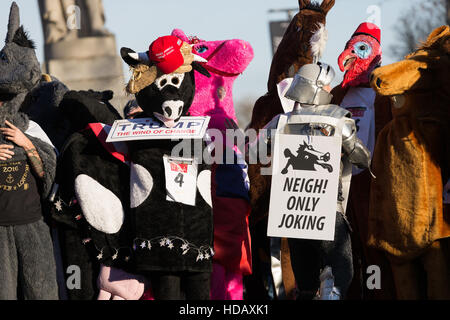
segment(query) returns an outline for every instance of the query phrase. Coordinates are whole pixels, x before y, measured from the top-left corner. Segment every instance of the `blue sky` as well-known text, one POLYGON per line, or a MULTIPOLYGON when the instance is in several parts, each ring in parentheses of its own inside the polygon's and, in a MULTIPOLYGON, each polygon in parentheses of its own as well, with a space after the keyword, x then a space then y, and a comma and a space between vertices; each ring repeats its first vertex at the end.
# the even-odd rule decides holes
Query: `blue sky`
MULTIPOLYGON (((244 98, 254 100, 265 93, 272 55, 268 21, 288 18, 286 14, 268 13, 269 9, 298 8, 298 0, 229 0, 225 1, 211 0, 166 0, 162 1, 150 0, 103 0, 107 18, 106 27, 116 35, 118 49, 123 46, 144 51, 153 40, 160 36, 168 34, 175 28, 181 28, 189 35, 196 35, 207 40, 221 40, 239 38, 250 42, 255 52, 255 57, 246 72, 237 79, 234 90, 235 103, 244 98)), ((326 52, 322 60, 333 65, 338 75, 337 82, 342 76, 337 65, 337 58, 344 48, 346 42, 359 24, 373 18, 377 11, 367 12, 369 8, 374 5, 380 7, 380 16, 374 18, 381 22, 382 32, 382 43, 384 51, 383 65, 396 62, 389 54, 388 47, 396 42, 394 34, 396 21, 400 14, 419 0, 336 0, 336 4, 328 15, 327 24, 329 39, 326 52)), ((22 23, 36 42, 39 61, 43 61, 43 39, 37 0, 16 0, 21 10, 22 23)), ((0 38, 6 36, 6 28, 11 0, 0 0, 0 38)), ((126 71, 125 76, 130 76, 126 71)))

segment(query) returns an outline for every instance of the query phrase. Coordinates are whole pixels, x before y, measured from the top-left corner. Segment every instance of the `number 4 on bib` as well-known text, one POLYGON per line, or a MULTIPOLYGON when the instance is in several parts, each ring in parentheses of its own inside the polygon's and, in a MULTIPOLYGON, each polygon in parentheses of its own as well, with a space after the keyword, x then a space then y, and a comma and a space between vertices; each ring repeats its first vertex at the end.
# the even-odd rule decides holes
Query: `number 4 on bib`
POLYGON ((180 185, 180 188, 182 188, 184 181, 184 175, 181 173, 179 173, 176 177, 174 181, 176 181, 174 182, 180 185))
POLYGON ((190 158, 176 158, 165 155, 163 159, 164 161, 167 196, 167 201, 178 202, 188 205, 195 206, 197 185, 198 165, 194 159, 190 158))

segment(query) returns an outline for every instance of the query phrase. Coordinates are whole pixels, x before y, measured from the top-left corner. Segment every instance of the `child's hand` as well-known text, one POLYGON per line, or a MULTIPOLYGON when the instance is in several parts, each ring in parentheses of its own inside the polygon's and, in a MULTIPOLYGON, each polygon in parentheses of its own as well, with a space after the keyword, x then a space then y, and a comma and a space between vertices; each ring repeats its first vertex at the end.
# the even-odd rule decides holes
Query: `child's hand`
POLYGON ((8 145, 0 145, 0 161, 5 161, 11 159, 14 154, 14 152, 10 150, 14 148, 14 146, 8 145))
POLYGON ((21 130, 13 125, 13 124, 6 120, 5 119, 5 124, 10 128, 0 128, 0 132, 4 135, 6 139, 14 143, 18 146, 23 148, 26 150, 33 148, 33 146, 31 142, 21 130))

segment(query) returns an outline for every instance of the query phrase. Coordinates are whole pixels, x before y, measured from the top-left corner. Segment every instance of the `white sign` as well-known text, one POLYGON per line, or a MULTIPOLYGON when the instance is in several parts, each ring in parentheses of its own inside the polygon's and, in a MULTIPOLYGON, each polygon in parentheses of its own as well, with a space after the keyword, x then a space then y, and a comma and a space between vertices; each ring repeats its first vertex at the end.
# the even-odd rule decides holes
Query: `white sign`
POLYGON ((170 156, 164 155, 164 160, 167 196, 167 201, 177 202, 193 206, 195 206, 197 187, 198 166, 196 161, 193 159, 169 157, 170 156))
POLYGON ((148 118, 124 120, 119 120, 114 123, 106 141, 107 143, 122 141, 144 140, 177 139, 202 139, 204 136, 209 125, 210 117, 181 117, 178 123, 172 128, 168 128, 158 121, 152 118, 148 118))
POLYGON ((275 237, 334 241, 340 168, 341 150, 341 137, 330 137, 276 134, 275 139, 273 162, 273 171, 268 224, 268 236, 275 237))

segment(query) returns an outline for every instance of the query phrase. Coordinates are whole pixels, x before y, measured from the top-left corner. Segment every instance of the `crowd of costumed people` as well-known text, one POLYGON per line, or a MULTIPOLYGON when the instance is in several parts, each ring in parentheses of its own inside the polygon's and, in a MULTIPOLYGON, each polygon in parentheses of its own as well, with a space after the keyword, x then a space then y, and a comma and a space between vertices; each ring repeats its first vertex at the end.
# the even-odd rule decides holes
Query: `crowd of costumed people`
POLYGON ((11 4, 6 40, 0 56, 0 300, 353 300, 450 299, 450 92, 450 28, 447 24, 432 31, 426 40, 400 62, 382 66, 382 31, 377 25, 363 21, 335 55, 344 77, 339 86, 331 87, 337 72, 322 58, 328 38, 326 18, 336 1, 324 0, 320 4, 306 0, 299 0, 299 7, 273 57, 266 92, 256 101, 247 128, 239 127, 233 100, 233 83, 247 69, 255 54, 250 43, 242 39, 203 40, 201 34, 187 35, 188 30, 176 29, 142 44, 149 50, 139 53, 123 44, 119 54, 132 73, 125 89, 130 98, 126 105, 112 105, 114 91, 75 91, 51 75, 42 72, 36 54, 36 45, 21 24, 18 4, 11 4))

